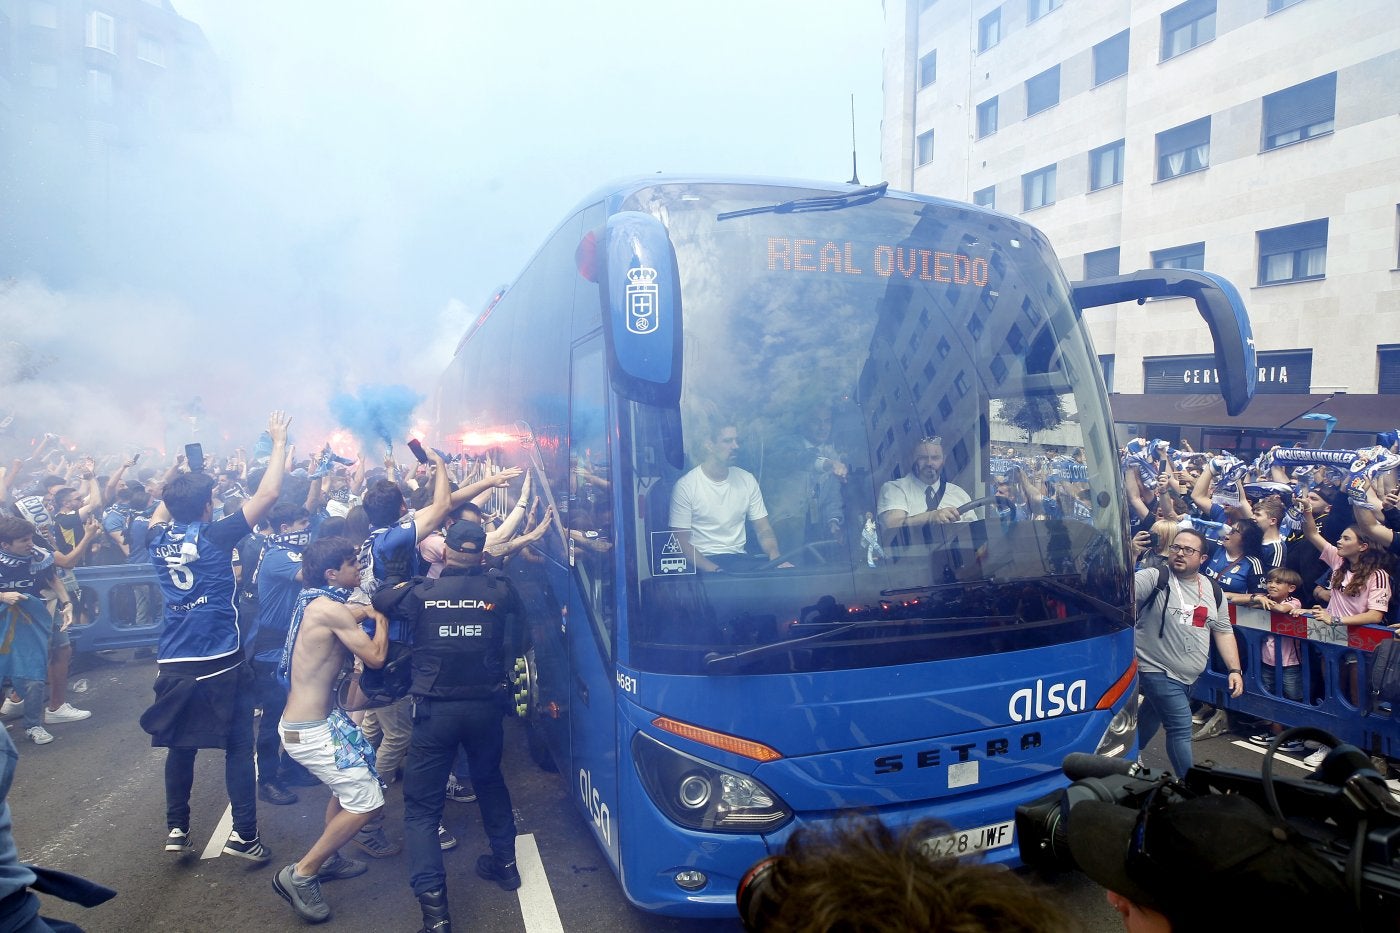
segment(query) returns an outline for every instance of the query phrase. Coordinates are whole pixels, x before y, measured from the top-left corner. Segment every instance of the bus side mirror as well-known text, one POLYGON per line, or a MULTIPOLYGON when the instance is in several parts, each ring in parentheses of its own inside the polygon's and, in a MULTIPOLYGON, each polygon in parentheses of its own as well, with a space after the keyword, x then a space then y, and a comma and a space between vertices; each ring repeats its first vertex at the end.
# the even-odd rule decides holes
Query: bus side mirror
POLYGON ((1256 391, 1257 365, 1251 324, 1241 296, 1229 281, 1215 274, 1184 269, 1155 269, 1072 283, 1073 300, 1080 310, 1124 301, 1176 296, 1193 298, 1211 333, 1221 393, 1229 416, 1239 415, 1246 409, 1256 391))
POLYGON ((648 404, 666 406, 678 403, 681 383, 681 302, 677 263, 667 228, 653 216, 639 212, 620 212, 608 218, 605 241, 605 265, 601 291, 605 317, 604 335, 613 388, 620 396, 648 404))

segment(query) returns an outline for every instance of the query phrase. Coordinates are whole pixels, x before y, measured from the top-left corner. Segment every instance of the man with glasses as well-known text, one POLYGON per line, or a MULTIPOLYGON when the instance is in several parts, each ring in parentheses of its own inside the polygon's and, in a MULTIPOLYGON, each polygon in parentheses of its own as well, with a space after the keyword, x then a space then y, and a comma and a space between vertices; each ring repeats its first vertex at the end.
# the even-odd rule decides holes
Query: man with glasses
POLYGON ((976 516, 960 514, 959 507, 971 501, 970 495, 960 487, 947 481, 943 476, 944 456, 941 436, 923 437, 915 448, 911 473, 883 484, 879 498, 879 519, 887 535, 898 533, 895 542, 907 544, 915 530, 924 532, 924 539, 928 540, 929 525, 973 520, 976 516))
POLYGON ((1144 749, 1160 728, 1165 728, 1167 752, 1173 771, 1181 777, 1192 764, 1190 689, 1207 665, 1211 640, 1227 665, 1230 694, 1236 698, 1244 691, 1239 654, 1229 619, 1226 599, 1218 584, 1198 571, 1207 557, 1205 538, 1194 529, 1179 530, 1168 550, 1167 570, 1148 568, 1137 571, 1134 580, 1137 614, 1135 640, 1141 698, 1138 732, 1140 747, 1144 749))

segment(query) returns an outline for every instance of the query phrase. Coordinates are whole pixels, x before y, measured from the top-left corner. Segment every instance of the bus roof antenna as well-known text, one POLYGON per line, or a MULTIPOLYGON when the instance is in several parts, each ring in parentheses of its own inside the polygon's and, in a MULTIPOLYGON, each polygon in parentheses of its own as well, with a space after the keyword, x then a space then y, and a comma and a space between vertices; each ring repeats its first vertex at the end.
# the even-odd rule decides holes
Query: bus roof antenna
POLYGON ((856 163, 856 132, 854 110, 854 94, 851 93, 850 98, 852 133, 852 167, 853 169, 852 178, 849 183, 858 186, 861 184, 858 178, 856 163))

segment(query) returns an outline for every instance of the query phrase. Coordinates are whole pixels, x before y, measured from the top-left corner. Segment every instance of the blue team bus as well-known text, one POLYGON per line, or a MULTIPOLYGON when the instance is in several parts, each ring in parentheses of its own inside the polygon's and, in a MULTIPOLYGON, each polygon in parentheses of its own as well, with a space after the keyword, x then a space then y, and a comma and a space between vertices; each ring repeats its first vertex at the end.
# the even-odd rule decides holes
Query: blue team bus
POLYGON ((1015 861, 1014 807, 1067 783, 1058 766, 1068 752, 1135 753, 1136 700, 1127 519, 1105 385, 1080 312, 1091 305, 1176 295, 1195 299, 1214 336, 1222 389, 1233 411, 1248 404, 1256 368, 1248 321, 1233 287, 1203 272, 1157 270, 1070 286, 1043 234, 1018 219, 963 204, 871 187, 767 180, 652 176, 608 188, 583 202, 466 332, 435 394, 437 435, 470 454, 532 469, 541 506, 554 509, 548 534, 507 566, 529 606, 530 649, 519 665, 518 701, 534 761, 559 772, 632 904, 681 917, 733 915, 736 884, 753 863, 780 848, 794 830, 861 807, 897 824, 933 816, 949 827, 927 843, 936 850, 1015 861), (738 429, 737 465, 755 477, 780 554, 756 557, 738 572, 701 572, 689 528, 673 525, 672 494, 679 478, 697 466, 713 423, 738 429), (927 535, 890 534, 880 520, 884 486, 909 475, 916 446, 940 436, 945 481, 964 490, 960 521, 929 526, 927 535), (1010 450, 1027 455, 1027 428, 1036 454, 1074 457, 1076 506, 1037 520, 1008 521, 987 495, 1010 450))

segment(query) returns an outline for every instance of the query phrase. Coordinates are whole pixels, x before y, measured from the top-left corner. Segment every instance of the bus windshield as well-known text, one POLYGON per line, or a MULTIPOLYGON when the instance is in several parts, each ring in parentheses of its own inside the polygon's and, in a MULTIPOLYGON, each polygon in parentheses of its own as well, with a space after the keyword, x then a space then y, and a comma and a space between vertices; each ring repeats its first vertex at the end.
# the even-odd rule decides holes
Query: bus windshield
POLYGON ((678 410, 625 401, 619 407, 623 469, 636 494, 624 500, 630 533, 626 661, 638 670, 711 675, 823 671, 1000 653, 1093 638, 1128 626, 1128 563, 1118 457, 1099 367, 1053 252, 1041 234, 1016 220, 956 204, 890 196, 797 211, 783 204, 830 193, 731 183, 654 186, 627 197, 621 209, 648 213, 664 223, 676 252, 683 312, 683 379, 678 410))

